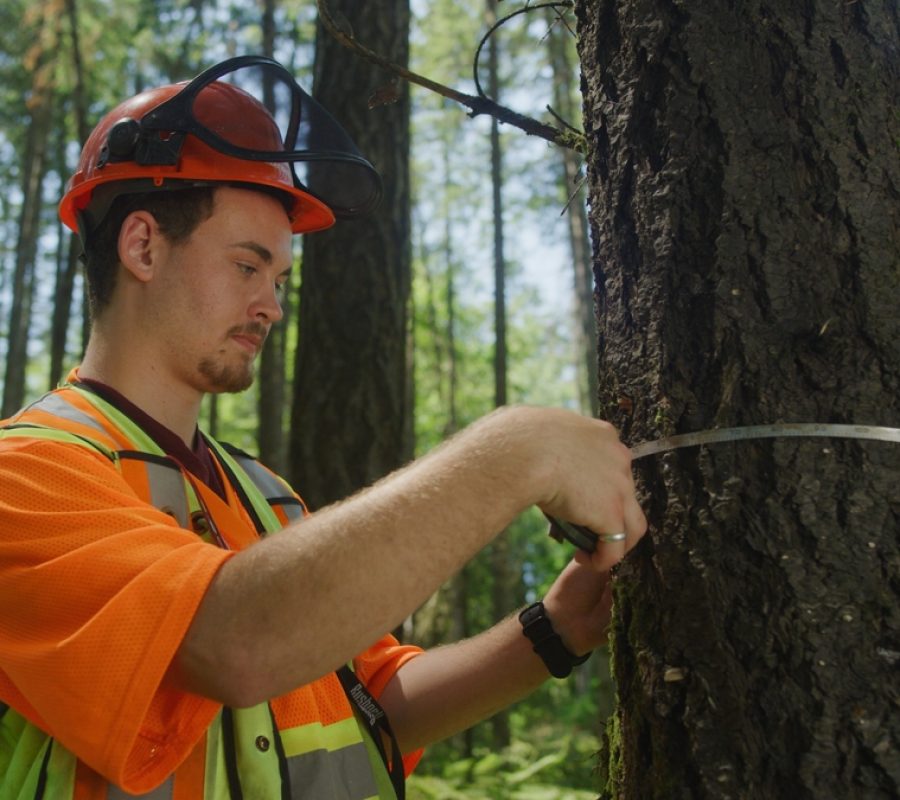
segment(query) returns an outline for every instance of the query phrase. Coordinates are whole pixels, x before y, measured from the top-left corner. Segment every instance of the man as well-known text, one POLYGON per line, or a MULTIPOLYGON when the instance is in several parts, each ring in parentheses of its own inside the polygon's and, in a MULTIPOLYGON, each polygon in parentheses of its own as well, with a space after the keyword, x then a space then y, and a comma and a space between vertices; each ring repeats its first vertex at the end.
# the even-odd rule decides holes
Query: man
POLYGON ((290 271, 292 234, 327 228, 336 218, 362 213, 378 199, 378 178, 336 123, 274 61, 243 56, 208 70, 189 84, 151 89, 116 108, 94 129, 59 209, 62 218, 84 241, 93 326, 84 361, 63 386, 5 422, 0 435, 0 703, 0 796, 63 798, 286 798, 402 798, 404 769, 411 769, 424 745, 459 731, 528 693, 552 673, 563 676, 602 640, 610 607, 605 574, 643 534, 647 523, 635 499, 628 452, 609 425, 560 410, 511 407, 492 414, 419 461, 344 502, 305 517, 299 497, 260 464, 215 442, 196 429, 201 401, 207 392, 238 391, 251 385, 254 359, 281 312, 278 294, 290 271), (512 617, 472 640, 425 653, 385 636, 527 505, 604 533, 593 554, 581 553, 522 622, 512 617), (271 113, 253 96, 264 89, 277 100, 271 113))

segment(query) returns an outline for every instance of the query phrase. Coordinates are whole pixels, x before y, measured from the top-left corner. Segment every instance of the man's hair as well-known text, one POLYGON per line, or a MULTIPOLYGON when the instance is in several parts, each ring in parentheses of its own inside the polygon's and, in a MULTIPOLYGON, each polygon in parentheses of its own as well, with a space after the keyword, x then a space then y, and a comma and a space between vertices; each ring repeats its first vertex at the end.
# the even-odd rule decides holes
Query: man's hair
POLYGON ((128 215, 138 210, 146 210, 156 219, 161 231, 171 243, 176 244, 185 241, 199 224, 211 216, 214 204, 214 186, 188 188, 176 191, 160 191, 121 195, 100 223, 87 237, 84 256, 88 295, 91 315, 95 319, 108 306, 116 283, 119 263, 118 240, 122 224, 128 215))
POLYGON ((109 304, 116 284, 119 264, 118 239, 122 224, 128 215, 138 210, 144 210, 153 215, 162 233, 171 244, 178 244, 187 240, 197 227, 213 214, 216 188, 225 185, 257 191, 276 198, 289 214, 293 208, 294 199, 287 193, 266 186, 254 184, 232 183, 192 187, 176 190, 140 192, 120 195, 111 205, 109 210, 97 226, 88 233, 84 247, 84 258, 89 304, 92 319, 96 319, 109 304))

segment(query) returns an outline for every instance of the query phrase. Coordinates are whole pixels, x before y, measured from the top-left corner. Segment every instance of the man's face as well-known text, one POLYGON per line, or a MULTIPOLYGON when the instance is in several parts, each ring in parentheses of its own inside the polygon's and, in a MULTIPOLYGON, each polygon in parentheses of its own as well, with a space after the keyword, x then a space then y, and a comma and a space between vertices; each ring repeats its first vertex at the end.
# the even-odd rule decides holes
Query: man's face
POLYGON ((254 362, 273 324, 282 318, 279 294, 288 277, 292 262, 292 234, 286 213, 278 200, 258 192, 227 187, 216 190, 213 214, 198 226, 186 241, 170 247, 154 296, 154 317, 162 327, 163 358, 176 380, 199 392, 238 392, 252 385, 254 362))

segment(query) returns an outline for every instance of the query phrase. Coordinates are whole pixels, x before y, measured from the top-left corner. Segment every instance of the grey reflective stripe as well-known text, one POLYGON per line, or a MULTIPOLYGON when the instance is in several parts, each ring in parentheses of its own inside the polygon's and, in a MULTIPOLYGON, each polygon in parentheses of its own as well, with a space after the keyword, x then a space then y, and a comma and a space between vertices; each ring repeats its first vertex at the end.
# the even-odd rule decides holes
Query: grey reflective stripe
POLYGON ((172 800, 173 796, 174 779, 171 777, 162 784, 151 792, 138 795, 128 794, 118 787, 110 784, 107 793, 107 800, 128 800, 131 798, 142 798, 145 800, 172 800))
POLYGON ((148 460, 142 462, 146 468, 148 481, 151 495, 150 501, 153 506, 173 516, 181 527, 190 529, 190 511, 183 477, 181 471, 173 465, 167 465, 148 460))
POLYGON ((278 505, 283 511, 290 521, 298 520, 304 518, 304 513, 303 506, 297 502, 284 502, 272 503, 271 497, 269 502, 273 505, 278 505))
POLYGON ((222 446, 237 463, 254 484, 263 494, 270 506, 278 506, 282 509, 289 520, 303 519, 304 505, 294 496, 293 491, 287 484, 267 469, 254 458, 238 451, 222 446))
POLYGON ((292 491, 286 484, 264 467, 256 460, 243 454, 232 451, 230 454, 265 497, 270 505, 277 505, 281 507, 289 520, 301 519, 304 515, 303 505, 294 498, 292 491))
POLYGON ((379 796, 367 749, 363 741, 332 752, 320 750, 288 757, 287 762, 292 788, 301 792, 300 797, 325 798, 332 800, 362 800, 379 796))
POLYGON ((78 409, 66 401, 57 393, 50 393, 39 399, 25 409, 24 411, 38 410, 68 421, 91 427, 101 433, 106 434, 105 430, 96 419, 78 409))

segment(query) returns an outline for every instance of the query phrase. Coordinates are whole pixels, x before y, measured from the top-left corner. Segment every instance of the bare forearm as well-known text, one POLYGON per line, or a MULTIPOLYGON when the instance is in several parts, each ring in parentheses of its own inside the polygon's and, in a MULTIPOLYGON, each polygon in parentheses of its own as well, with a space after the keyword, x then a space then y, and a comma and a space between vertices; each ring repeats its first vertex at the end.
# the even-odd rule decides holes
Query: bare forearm
POLYGON ((398 624, 535 498, 535 480, 515 438, 484 424, 481 437, 470 435, 465 442, 455 442, 349 501, 330 507, 237 555, 223 566, 200 608, 181 654, 180 675, 188 688, 221 699, 231 698, 232 687, 215 685, 217 674, 248 693, 242 704, 282 693, 331 671, 398 624), (232 678, 210 662, 225 659, 233 666, 232 678))
POLYGON ((471 639, 429 651, 404 665, 385 688, 380 701, 388 715, 402 751, 406 752, 439 741, 474 725, 529 694, 549 677, 548 669, 532 650, 515 616, 510 617, 491 629, 471 639))
MULTIPOLYGON (((438 648, 414 659, 403 666, 385 688, 381 700, 404 752, 435 742, 471 726, 524 697, 549 677, 549 671, 524 634, 516 614, 481 635, 457 644, 438 648)), ((590 568, 571 562, 560 574, 544 598, 544 609, 563 646, 575 657, 593 651, 605 641, 611 608, 608 574, 598 574, 590 568)))

